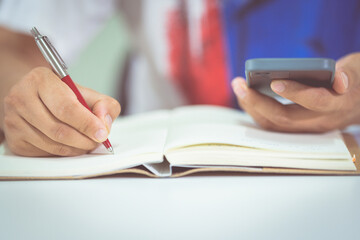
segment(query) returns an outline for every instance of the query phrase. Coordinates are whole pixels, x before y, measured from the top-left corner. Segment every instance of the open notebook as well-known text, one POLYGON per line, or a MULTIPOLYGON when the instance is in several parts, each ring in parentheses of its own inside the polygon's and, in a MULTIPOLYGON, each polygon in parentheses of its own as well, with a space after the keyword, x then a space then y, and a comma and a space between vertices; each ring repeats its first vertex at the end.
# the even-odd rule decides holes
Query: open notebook
POLYGON ((15 156, 7 150, 6 143, 1 146, 0 153, 0 179, 53 179, 82 178, 129 172, 162 177, 179 176, 202 171, 230 171, 234 172, 273 173, 358 174, 357 169, 339 131, 330 132, 325 134, 289 134, 265 131, 256 126, 249 116, 240 111, 221 107, 207 106, 190 106, 169 110, 161 110, 120 118, 114 122, 109 138, 114 148, 115 154, 109 154, 102 145, 90 154, 74 157, 31 158, 15 156))

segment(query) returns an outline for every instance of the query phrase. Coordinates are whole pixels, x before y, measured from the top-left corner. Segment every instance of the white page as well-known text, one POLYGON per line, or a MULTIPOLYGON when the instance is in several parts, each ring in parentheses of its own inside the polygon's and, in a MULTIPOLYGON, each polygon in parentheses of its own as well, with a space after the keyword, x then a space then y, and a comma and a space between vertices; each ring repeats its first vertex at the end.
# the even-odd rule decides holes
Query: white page
POLYGON ((303 157, 303 154, 291 154, 284 152, 259 151, 255 153, 240 147, 222 146, 205 146, 201 145, 193 148, 180 148, 175 151, 166 152, 166 156, 169 162, 171 162, 172 166, 196 165, 203 166, 207 166, 211 165, 216 167, 220 165, 227 166, 265 167, 297 168, 308 169, 335 170, 355 171, 356 168, 348 154, 348 158, 325 158, 327 157, 313 155, 312 157, 307 156, 303 157))
POLYGON ((303 153, 303 152, 312 153, 344 153, 348 152, 346 147, 343 142, 339 131, 336 131, 323 134, 301 134, 272 132, 263 130, 259 128, 249 119, 247 115, 239 111, 220 107, 200 106, 189 108, 180 108, 172 112, 169 131, 166 141, 165 152, 173 148, 206 143, 212 143, 227 144, 279 151, 285 151, 303 153))
POLYGON ((165 147, 165 154, 168 160, 173 166, 182 165, 213 165, 242 166, 256 166, 302 168, 333 170, 356 170, 349 153, 342 139, 339 131, 336 131, 324 134, 291 134, 265 131, 256 126, 249 116, 239 111, 219 107, 201 106, 190 108, 186 107, 175 110, 171 115, 170 125, 165 147), (242 146, 246 148, 239 148, 234 146, 242 146), (199 146, 191 148, 195 145, 199 146))
POLYGON ((113 124, 109 139, 114 148, 115 155, 108 154, 106 150, 101 144, 93 153, 75 157, 49 157, 43 158, 15 156, 8 151, 4 144, 0 151, 0 176, 17 177, 49 177, 72 176, 80 176, 104 173, 116 170, 123 169, 147 163, 161 162, 163 158, 163 149, 166 136, 169 112, 165 110, 117 119, 113 124))

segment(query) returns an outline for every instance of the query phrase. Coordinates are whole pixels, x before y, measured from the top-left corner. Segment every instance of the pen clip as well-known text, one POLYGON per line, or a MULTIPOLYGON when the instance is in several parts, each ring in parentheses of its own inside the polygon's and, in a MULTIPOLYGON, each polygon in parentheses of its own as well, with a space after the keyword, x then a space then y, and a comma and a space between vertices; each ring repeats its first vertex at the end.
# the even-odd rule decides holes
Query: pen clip
POLYGON ((56 56, 59 60, 61 65, 64 69, 65 70, 69 69, 68 68, 64 61, 59 54, 50 41, 47 36, 43 36, 43 39, 48 45, 52 51, 56 56))

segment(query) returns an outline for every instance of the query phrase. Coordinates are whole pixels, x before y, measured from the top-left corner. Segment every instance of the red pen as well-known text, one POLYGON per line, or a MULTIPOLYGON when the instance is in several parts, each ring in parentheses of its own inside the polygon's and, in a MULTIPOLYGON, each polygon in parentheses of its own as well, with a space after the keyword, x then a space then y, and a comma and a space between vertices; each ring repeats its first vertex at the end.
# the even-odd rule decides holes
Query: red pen
MULTIPOLYGON (((72 80, 67 71, 67 67, 63 60, 60 56, 47 37, 40 34, 38 30, 34 26, 31 30, 31 33, 34 37, 36 43, 46 60, 51 65, 53 69, 61 79, 65 83, 68 85, 75 94, 80 103, 84 106, 90 111, 91 111, 80 92, 72 80)), ((109 152, 114 153, 112 146, 107 138, 103 143, 103 144, 109 152)))

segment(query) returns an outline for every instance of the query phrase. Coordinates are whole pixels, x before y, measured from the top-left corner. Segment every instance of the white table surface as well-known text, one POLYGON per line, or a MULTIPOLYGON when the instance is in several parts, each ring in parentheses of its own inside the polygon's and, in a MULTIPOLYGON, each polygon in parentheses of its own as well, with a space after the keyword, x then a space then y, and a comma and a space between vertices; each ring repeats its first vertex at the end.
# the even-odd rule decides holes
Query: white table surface
POLYGON ((176 179, 155 179, 135 177, 118 177, 83 180, 51 181, 14 181, 0 182, 0 239, 209 239, 360 239, 356 234, 360 231, 360 177, 348 177, 268 176, 195 176, 176 179))
MULTIPOLYGON (((114 177, 83 180, 49 181, 0 181, 0 240, 25 239, 196 239, 359 239, 360 225, 360 176, 279 176, 240 175, 236 176, 191 176, 175 179, 155 179, 144 177, 114 177)), ((360 127, 349 129, 360 144, 360 127)))

